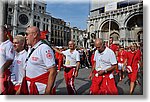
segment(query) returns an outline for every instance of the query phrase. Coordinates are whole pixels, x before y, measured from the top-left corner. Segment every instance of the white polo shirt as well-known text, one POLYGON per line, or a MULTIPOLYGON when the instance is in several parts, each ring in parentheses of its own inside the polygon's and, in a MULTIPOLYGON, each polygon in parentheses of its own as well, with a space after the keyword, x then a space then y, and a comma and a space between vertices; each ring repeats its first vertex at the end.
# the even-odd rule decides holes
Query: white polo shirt
MULTIPOLYGON (((48 72, 48 69, 56 64, 55 63, 55 62, 53 50, 47 45, 45 44, 40 44, 43 42, 39 41, 38 43, 33 46, 34 49, 35 47, 35 49, 26 63, 26 76, 30 78, 34 78, 47 72, 48 72)), ((36 83, 39 93, 40 94, 44 94, 46 86, 45 84, 39 83, 36 82, 35 85, 36 83)), ((28 82, 28 86, 30 83, 31 82, 28 82)), ((29 54, 31 52, 27 53, 29 54)), ((29 49, 30 52, 31 50, 29 49)))
POLYGON ((11 75, 11 80, 15 86, 16 83, 17 84, 21 84, 22 80, 24 76, 25 70, 24 71, 25 60, 27 56, 27 51, 24 50, 18 53, 16 51, 15 56, 12 66, 11 71, 12 72, 11 75))
POLYGON ((105 70, 111 67, 112 65, 117 64, 116 56, 115 55, 113 51, 107 47, 106 48, 102 53, 97 52, 99 51, 97 49, 94 56, 94 61, 96 61, 96 65, 95 70, 97 71, 101 70, 105 70))
POLYGON ((5 64, 7 60, 13 60, 15 55, 14 48, 12 42, 9 40, 6 41, 1 43, 0 46, 0 68, 5 64))
POLYGON ((65 55, 66 59, 64 60, 66 60, 64 66, 69 67, 76 67, 77 60, 78 61, 80 61, 80 55, 78 51, 76 49, 72 52, 71 53, 69 48, 68 50, 64 51, 62 51, 63 55, 65 55))

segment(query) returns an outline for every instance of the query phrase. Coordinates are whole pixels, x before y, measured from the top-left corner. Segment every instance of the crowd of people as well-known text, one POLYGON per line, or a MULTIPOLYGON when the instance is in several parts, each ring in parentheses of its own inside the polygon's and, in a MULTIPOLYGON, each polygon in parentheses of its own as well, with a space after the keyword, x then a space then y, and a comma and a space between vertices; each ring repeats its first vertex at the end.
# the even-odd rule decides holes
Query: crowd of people
POLYGON ((74 95, 78 94, 75 88, 74 82, 76 77, 78 77, 78 73, 81 68, 91 69, 91 73, 82 73, 85 74, 89 74, 89 80, 91 80, 91 85, 89 89, 89 94, 94 95, 118 95, 118 91, 116 81, 114 76, 117 75, 119 76, 119 81, 122 81, 127 75, 129 79, 130 85, 130 90, 129 94, 133 94, 136 82, 138 82, 138 71, 141 71, 143 60, 142 55, 142 51, 140 47, 137 43, 132 43, 127 47, 120 45, 113 44, 113 38, 110 37, 109 44, 105 42, 99 38, 95 39, 95 46, 93 49, 77 48, 75 42, 72 40, 68 42, 68 47, 65 48, 61 47, 52 46, 44 40, 40 38, 40 29, 34 26, 26 28, 26 36, 18 35, 13 38, 13 41, 10 41, 8 34, 8 30, 5 26, 1 26, 0 29, 0 37, 1 35, 0 44, 0 93, 4 95, 23 95, 21 94, 30 95, 36 95, 40 94, 51 95, 55 95, 57 87, 55 87, 55 83, 57 75, 62 69, 64 72, 64 77, 67 91, 69 95, 74 95))

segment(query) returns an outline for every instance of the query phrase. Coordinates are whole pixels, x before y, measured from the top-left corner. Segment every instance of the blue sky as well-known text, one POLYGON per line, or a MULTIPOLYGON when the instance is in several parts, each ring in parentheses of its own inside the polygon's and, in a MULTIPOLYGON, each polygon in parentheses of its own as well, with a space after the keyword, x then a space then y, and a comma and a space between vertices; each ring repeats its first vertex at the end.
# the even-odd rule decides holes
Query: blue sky
POLYGON ((73 1, 69 0, 52 0, 53 2, 48 1, 46 2, 47 4, 47 11, 51 13, 51 15, 57 18, 63 19, 64 21, 69 22, 70 22, 71 27, 75 27, 74 26, 79 28, 82 29, 86 29, 86 22, 89 12, 89 2, 86 0, 83 2, 79 2, 79 0, 71 0, 73 1), (54 2, 55 1, 57 2, 54 2))

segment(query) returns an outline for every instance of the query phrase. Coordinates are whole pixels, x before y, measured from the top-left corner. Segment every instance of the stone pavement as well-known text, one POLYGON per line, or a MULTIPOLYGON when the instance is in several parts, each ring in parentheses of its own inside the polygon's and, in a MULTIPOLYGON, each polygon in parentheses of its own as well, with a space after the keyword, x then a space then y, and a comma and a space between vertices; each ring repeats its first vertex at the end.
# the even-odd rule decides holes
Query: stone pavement
MULTIPOLYGON (((75 80, 75 85, 77 92, 78 95, 89 95, 89 89, 91 84, 91 80, 88 79, 89 74, 91 70, 91 68, 87 69, 85 68, 83 68, 79 70, 79 72, 78 76, 75 80)), ((63 74, 63 68, 58 74, 56 78, 56 87, 57 85, 56 94, 59 95, 67 95, 67 90, 65 84, 64 75, 63 77, 64 72, 63 74)), ((123 80, 119 82, 119 81, 116 80, 119 93, 119 95, 128 95, 129 91, 129 83, 127 75, 123 80)), ((141 82, 141 85, 137 85, 137 83, 133 94, 136 95, 142 95, 143 93, 143 87, 142 83, 143 83, 141 74, 139 78, 138 77, 140 84, 141 82)))

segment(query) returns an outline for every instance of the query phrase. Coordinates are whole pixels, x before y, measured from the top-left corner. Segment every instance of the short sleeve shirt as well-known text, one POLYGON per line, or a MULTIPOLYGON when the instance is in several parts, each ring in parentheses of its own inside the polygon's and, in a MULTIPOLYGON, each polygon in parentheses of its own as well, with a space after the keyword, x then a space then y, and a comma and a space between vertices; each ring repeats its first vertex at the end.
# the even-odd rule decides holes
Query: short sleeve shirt
POLYGON ((111 67, 112 65, 117 64, 116 56, 115 55, 113 51, 107 47, 106 47, 104 51, 101 53, 97 52, 99 51, 97 49, 94 56, 94 61, 96 61, 96 65, 95 70, 97 71, 101 70, 105 70, 111 67))
MULTIPOLYGON (((55 62, 53 50, 47 45, 45 44, 41 44, 42 42, 40 41, 35 45, 32 47, 35 48, 35 49, 29 58, 29 59, 26 63, 26 75, 31 78, 33 78, 43 74, 46 73, 49 68, 55 65, 55 62)), ((29 54, 31 52, 27 53, 29 54)), ((29 49, 30 52, 31 50, 29 49)))
POLYGON ((124 49, 123 51, 119 51, 118 54, 118 63, 124 63, 125 59, 126 59, 127 53, 124 49))
POLYGON ((18 84, 21 83, 24 76, 25 70, 24 71, 25 60, 27 56, 27 52, 24 50, 18 53, 16 51, 15 56, 12 66, 11 71, 12 72, 11 75, 11 80, 14 84, 18 84))
POLYGON ((127 54, 127 66, 133 66, 137 67, 138 63, 138 61, 140 60, 139 56, 140 58, 139 53, 140 52, 134 51, 135 52, 129 51, 127 54))
MULTIPOLYGON (((46 44, 42 44, 42 42, 40 41, 30 49, 28 50, 31 51, 33 50, 31 49, 35 48, 35 49, 31 55, 26 63, 25 67, 26 69, 26 76, 30 78, 34 78, 48 72, 48 69, 55 65, 55 62, 53 50, 47 45, 46 44)), ((35 83, 39 92, 39 94, 44 94, 46 86, 47 85, 42 83, 36 82, 35 83)), ((28 88, 30 83, 28 80, 28 88)), ((29 52, 28 53, 27 57, 30 53, 31 52, 29 52)))
POLYGON ((119 48, 118 49, 117 45, 113 44, 111 44, 109 48, 114 51, 115 54, 116 52, 119 48))
POLYGON ((65 65, 63 66, 70 67, 75 67, 77 62, 80 61, 80 55, 78 51, 76 50, 74 50, 71 54, 70 49, 69 49, 65 51, 62 51, 63 55, 64 54, 66 58, 65 65))
POLYGON ((6 41, 0 44, 0 68, 5 64, 7 60, 13 60, 15 55, 14 48, 12 42, 9 40, 6 41))

